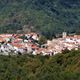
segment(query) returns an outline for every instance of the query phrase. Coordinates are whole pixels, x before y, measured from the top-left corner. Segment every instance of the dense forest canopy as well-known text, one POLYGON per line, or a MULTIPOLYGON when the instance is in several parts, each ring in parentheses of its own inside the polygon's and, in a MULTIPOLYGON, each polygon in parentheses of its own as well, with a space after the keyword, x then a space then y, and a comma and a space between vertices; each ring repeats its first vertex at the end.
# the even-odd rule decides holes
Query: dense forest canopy
POLYGON ((66 52, 62 54, 58 54, 54 56, 50 57, 51 56, 39 56, 27 55, 11 56, 1 56, 0 54, 0 80, 80 80, 80 50, 76 51, 75 52, 74 50, 70 52, 66 52))
POLYGON ((54 34, 64 32, 62 31, 66 31, 70 33, 80 33, 80 0, 0 0, 0 33, 6 32, 13 33, 17 31, 18 30, 22 30, 24 25, 28 25, 25 27, 27 28, 27 26, 31 26, 29 27, 33 26, 33 31, 37 31, 47 36, 50 35, 52 36, 50 36, 51 38, 54 34))

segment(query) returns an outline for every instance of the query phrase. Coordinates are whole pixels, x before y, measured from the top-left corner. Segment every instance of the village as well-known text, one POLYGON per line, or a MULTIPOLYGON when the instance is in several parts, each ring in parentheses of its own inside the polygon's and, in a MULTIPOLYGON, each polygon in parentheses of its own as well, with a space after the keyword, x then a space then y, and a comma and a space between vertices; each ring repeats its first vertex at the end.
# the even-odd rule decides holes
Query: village
POLYGON ((67 33, 65 32, 64 31, 61 38, 56 38, 51 40, 47 40, 47 43, 41 45, 38 43, 40 35, 34 32, 30 32, 32 33, 22 34, 0 34, 0 55, 18 55, 16 54, 22 55, 26 54, 37 55, 44 55, 42 56, 48 55, 52 56, 59 53, 63 53, 61 52, 65 50, 65 49, 72 50, 72 49, 77 50, 80 48, 80 35, 77 35, 67 36, 67 33))

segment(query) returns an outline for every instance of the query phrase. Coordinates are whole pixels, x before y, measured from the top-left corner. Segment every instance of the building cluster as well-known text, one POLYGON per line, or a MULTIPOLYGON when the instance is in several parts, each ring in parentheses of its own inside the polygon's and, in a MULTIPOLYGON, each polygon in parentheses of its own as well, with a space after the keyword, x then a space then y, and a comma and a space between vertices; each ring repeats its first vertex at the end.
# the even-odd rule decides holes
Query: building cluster
POLYGON ((80 35, 76 35, 72 36, 66 36, 64 37, 63 35, 63 38, 53 39, 52 41, 48 41, 47 43, 48 49, 52 51, 54 54, 54 55, 58 53, 62 53, 62 51, 66 50, 66 49, 70 51, 73 50, 71 49, 78 50, 80 47, 80 35))
POLYGON ((0 55, 14 55, 19 54, 21 55, 26 54, 39 55, 37 54, 45 56, 46 55, 50 55, 50 56, 60 53, 66 49, 71 50, 73 49, 78 50, 80 47, 80 35, 68 36, 65 34, 64 33, 62 38, 60 38, 54 39, 50 41, 49 39, 46 44, 40 45, 39 42, 39 37, 40 35, 36 33, 30 33, 26 34, 0 34, 0 55))
POLYGON ((0 34, 0 54, 3 55, 12 55, 21 54, 19 55, 24 54, 28 53, 27 54, 29 53, 30 55, 30 53, 33 54, 34 54, 34 51, 39 49, 39 43, 38 45, 39 35, 35 33, 29 33, 27 34, 0 34))

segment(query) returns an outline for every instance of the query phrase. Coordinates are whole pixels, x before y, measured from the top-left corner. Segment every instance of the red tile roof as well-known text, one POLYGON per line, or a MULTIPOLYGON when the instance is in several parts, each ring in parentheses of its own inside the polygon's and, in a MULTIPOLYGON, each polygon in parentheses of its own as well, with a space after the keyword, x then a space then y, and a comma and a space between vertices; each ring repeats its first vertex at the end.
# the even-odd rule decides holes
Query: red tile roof
POLYGON ((80 39, 80 35, 76 35, 72 36, 67 36, 67 38, 75 38, 80 39))
POLYGON ((6 40, 4 38, 0 38, 0 42, 4 42, 6 40))
POLYGON ((24 48, 24 45, 17 43, 11 43, 12 45, 18 48, 24 48))
POLYGON ((23 39, 18 38, 14 40, 13 43, 18 43, 22 41, 23 39))

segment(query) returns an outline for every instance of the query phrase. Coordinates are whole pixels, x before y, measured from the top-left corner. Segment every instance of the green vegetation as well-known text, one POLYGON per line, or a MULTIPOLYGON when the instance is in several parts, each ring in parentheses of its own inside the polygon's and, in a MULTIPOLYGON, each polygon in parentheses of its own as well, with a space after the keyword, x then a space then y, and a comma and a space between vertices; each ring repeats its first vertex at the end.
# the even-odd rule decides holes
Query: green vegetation
POLYGON ((32 28, 33 25, 33 31, 36 31, 41 33, 49 38, 52 38, 50 37, 55 36, 56 33, 60 33, 64 31, 67 31, 69 33, 75 33, 75 31, 78 35, 80 32, 80 0, 0 0, 0 33, 5 33, 3 32, 7 33, 5 32, 13 33, 17 31, 18 30, 22 30, 24 25, 29 25, 25 27, 28 28, 26 27, 32 28))
POLYGON ((47 43, 47 40, 45 36, 40 36, 38 43, 41 45, 47 43))
POLYGON ((38 55, 38 56, 27 55, 11 56, 0 56, 0 80, 80 80, 80 50, 76 51, 72 50, 74 51, 69 52, 65 54, 58 54, 54 56, 51 57, 47 56, 42 56, 38 55))

